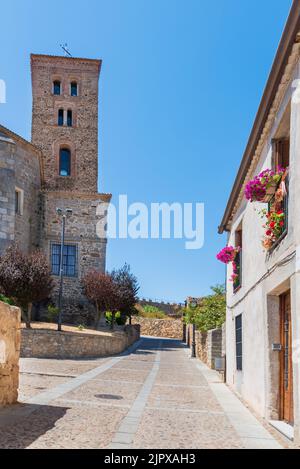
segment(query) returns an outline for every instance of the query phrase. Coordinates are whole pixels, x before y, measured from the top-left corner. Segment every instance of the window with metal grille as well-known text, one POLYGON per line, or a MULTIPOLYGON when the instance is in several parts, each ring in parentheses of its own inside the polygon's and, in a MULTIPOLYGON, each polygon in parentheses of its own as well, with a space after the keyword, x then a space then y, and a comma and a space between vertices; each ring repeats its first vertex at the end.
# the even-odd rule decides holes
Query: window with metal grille
POLYGON ((236 292, 242 285, 242 241, 243 237, 242 226, 242 222, 237 230, 236 229, 235 236, 235 247, 240 247, 240 251, 236 254, 235 260, 236 272, 237 276, 234 280, 233 285, 233 291, 236 292))
POLYGON ((242 370, 242 316, 241 314, 235 317, 235 329, 236 349, 236 369, 238 370, 242 370))
POLYGON ((288 173, 289 163, 290 146, 290 142, 289 138, 285 138, 281 139, 273 140, 272 159, 272 169, 276 171, 279 168, 284 168, 286 171, 282 178, 284 182, 286 193, 281 201, 276 200, 275 193, 268 204, 268 213, 282 211, 284 214, 283 222, 281 230, 281 234, 277 240, 274 243, 272 247, 273 248, 277 246, 286 234, 288 230, 288 214, 289 192, 289 177, 288 173))
MULTIPOLYGON (((66 276, 73 277, 77 275, 77 245, 71 245, 65 244, 63 248, 63 275, 66 276)), ((59 275, 60 271, 61 244, 54 244, 54 242, 51 246, 51 260, 52 274, 59 275)))

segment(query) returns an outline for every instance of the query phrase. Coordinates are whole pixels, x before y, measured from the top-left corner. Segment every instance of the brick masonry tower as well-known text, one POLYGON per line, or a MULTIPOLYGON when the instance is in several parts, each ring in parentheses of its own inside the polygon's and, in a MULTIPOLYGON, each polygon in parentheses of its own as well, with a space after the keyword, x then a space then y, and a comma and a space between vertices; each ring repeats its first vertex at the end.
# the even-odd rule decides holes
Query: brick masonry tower
POLYGON ((31 65, 33 103, 32 118, 32 143, 42 151, 43 173, 41 204, 42 208, 41 245, 49 259, 56 285, 55 297, 57 295, 60 252, 61 217, 55 212, 57 208, 72 210, 72 215, 67 219, 63 260, 64 264, 64 320, 73 321, 85 319, 88 323, 89 306, 82 292, 81 279, 85 272, 91 269, 105 271, 106 239, 99 239, 96 235, 96 208, 99 203, 109 202, 111 196, 107 194, 99 194, 97 190, 98 174, 98 83, 101 64, 100 60, 31 54, 31 65))

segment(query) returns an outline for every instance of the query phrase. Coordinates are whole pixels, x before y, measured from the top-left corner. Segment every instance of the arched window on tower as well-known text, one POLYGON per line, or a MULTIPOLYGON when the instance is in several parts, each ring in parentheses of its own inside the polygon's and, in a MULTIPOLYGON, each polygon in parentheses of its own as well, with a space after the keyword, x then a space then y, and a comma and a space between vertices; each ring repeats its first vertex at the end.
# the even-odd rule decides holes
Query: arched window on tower
POLYGON ((59 80, 55 80, 53 83, 53 94, 56 95, 60 95, 61 93, 61 82, 59 80))
POLYGON ((58 124, 59 126, 63 126, 64 124, 64 111, 63 109, 59 109, 58 112, 58 124))
POLYGON ((70 86, 71 96, 77 96, 78 94, 78 87, 77 82, 73 81, 70 86))
POLYGON ((73 124, 72 119, 72 110, 69 109, 67 112, 67 126, 72 127, 73 124))
POLYGON ((59 160, 59 175, 62 176, 70 176, 71 174, 71 151, 67 148, 62 148, 60 149, 59 160))

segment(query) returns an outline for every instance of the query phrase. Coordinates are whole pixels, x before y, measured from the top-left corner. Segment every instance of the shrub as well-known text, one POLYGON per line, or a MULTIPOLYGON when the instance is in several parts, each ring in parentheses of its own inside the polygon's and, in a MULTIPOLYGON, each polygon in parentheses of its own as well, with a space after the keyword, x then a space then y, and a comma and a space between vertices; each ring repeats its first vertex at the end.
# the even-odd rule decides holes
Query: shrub
POLYGON ((167 317, 167 316, 163 311, 159 310, 159 308, 155 306, 149 305, 146 305, 142 306, 139 312, 139 315, 142 317, 154 319, 163 319, 167 317))
POLYGON ((58 307, 57 307, 54 305, 49 304, 47 310, 47 318, 48 322, 53 323, 57 322, 58 315, 59 311, 58 307))
MULTIPOLYGON (((115 313, 115 320, 118 326, 119 325, 125 325, 126 323, 126 316, 122 315, 120 311, 119 311, 115 313)), ((106 319, 107 323, 111 325, 112 321, 112 313, 110 312, 106 312, 105 315, 106 315, 106 319)))
POLYGON ((10 305, 14 305, 14 303, 12 299, 7 297, 2 294, 0 294, 0 301, 4 302, 5 303, 10 305))

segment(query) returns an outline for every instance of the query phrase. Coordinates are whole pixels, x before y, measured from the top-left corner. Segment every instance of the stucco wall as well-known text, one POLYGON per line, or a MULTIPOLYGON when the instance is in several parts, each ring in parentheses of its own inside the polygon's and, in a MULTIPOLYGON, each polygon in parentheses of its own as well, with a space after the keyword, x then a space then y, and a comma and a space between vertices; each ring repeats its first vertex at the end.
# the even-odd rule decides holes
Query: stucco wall
MULTIPOLYGON (((281 92, 285 87, 285 92, 277 102, 277 109, 272 111, 274 118, 264 134, 264 143, 260 145, 260 156, 253 168, 251 178, 262 170, 272 166, 272 139, 281 137, 279 127, 283 117, 288 115, 290 119, 290 154, 289 179, 288 234, 270 254, 263 250, 261 242, 264 231, 263 222, 258 213, 261 208, 268 208, 266 204, 247 202, 244 197, 239 204, 232 220, 231 229, 228 236, 228 245, 235 245, 235 232, 242 221, 243 233, 242 272, 242 286, 235 294, 229 278, 232 272, 232 266, 227 267, 227 306, 226 331, 227 383, 234 389, 263 417, 279 419, 279 353, 272 351, 272 343, 279 343, 279 296, 290 288, 291 296, 292 328, 294 344, 300 339, 299 318, 299 284, 296 273, 300 271, 299 255, 300 251, 300 127, 300 103, 292 97, 297 84, 294 80, 300 78, 299 63, 292 70, 289 81, 285 77, 281 92), (243 334, 242 338, 243 350, 243 371, 236 370, 235 332, 235 317, 242 313, 243 334), (294 253, 294 257, 281 265, 280 262, 294 253)), ((299 361, 294 361, 293 366, 295 435, 299 435, 300 421, 300 408, 299 361)))
POLYGON ((174 338, 178 339, 182 339, 183 331, 183 325, 181 319, 153 319, 133 316, 132 319, 132 324, 139 324, 141 328, 141 335, 146 335, 158 337, 174 338))
POLYGON ((16 403, 18 396, 19 370, 20 337, 20 326, 21 316, 19 308, 9 306, 0 301, 0 407, 9 404, 16 403))
POLYGON ((127 325, 123 330, 118 330, 112 333, 107 333, 107 335, 93 334, 93 332, 84 333, 76 332, 58 331, 42 329, 22 329, 21 352, 21 357, 50 358, 62 358, 66 359, 71 358, 96 357, 106 356, 121 353, 138 339, 140 335, 139 327, 127 325))

